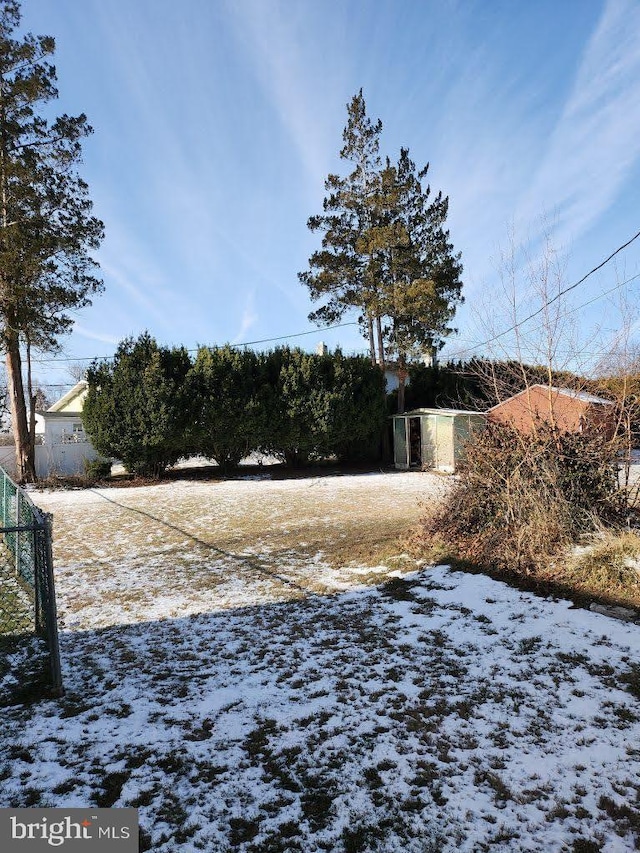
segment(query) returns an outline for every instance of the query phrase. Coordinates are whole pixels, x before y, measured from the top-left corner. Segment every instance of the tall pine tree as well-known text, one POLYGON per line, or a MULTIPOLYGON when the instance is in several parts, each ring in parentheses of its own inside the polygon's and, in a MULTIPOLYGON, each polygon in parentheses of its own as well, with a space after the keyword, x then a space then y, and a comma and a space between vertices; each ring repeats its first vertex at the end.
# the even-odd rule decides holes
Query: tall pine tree
POLYGON ((392 166, 388 159, 382 177, 382 198, 380 206, 385 217, 382 254, 381 289, 380 312, 385 318, 385 345, 388 354, 397 360, 399 373, 398 410, 404 411, 404 388, 410 361, 423 355, 438 352, 446 338, 453 330, 450 325, 458 305, 463 301, 460 254, 455 252, 445 225, 448 211, 448 198, 439 193, 430 201, 430 185, 422 186, 430 165, 417 172, 407 148, 402 148, 397 165, 392 166))
POLYGON ((22 346, 54 350, 60 337, 73 323, 67 311, 89 305, 91 296, 102 288, 90 252, 97 248, 103 235, 103 224, 91 214, 92 207, 87 185, 74 170, 81 157, 81 140, 92 132, 85 116, 62 116, 50 121, 46 116, 48 103, 57 97, 55 67, 49 62, 56 46, 52 37, 28 34, 20 38, 13 37, 20 23, 20 7, 17 0, 0 0, 0 344, 5 352, 18 478, 22 481, 35 479, 34 446, 29 434, 22 371, 22 346))
POLYGON ((451 330, 450 323, 462 298, 460 254, 455 254, 446 225, 449 200, 440 193, 431 200, 429 185, 422 187, 429 165, 418 173, 407 149, 402 148, 397 165, 388 160, 382 166, 379 149, 381 121, 374 123, 367 117, 364 98, 361 89, 348 106, 348 121, 343 133, 342 159, 352 164, 352 170, 345 178, 332 174, 326 180, 323 213, 308 219, 309 229, 322 232, 322 248, 311 255, 308 271, 299 274, 300 281, 308 287, 312 299, 325 301, 309 318, 320 323, 334 323, 351 309, 358 309, 365 334, 369 337, 371 359, 385 365, 385 354, 398 360, 400 374, 399 406, 403 406, 403 394, 408 362, 418 356, 437 351, 451 330))
MULTIPOLYGON (((371 230, 376 224, 376 201, 379 197, 380 166, 379 139, 382 128, 382 121, 372 122, 367 113, 362 88, 348 105, 348 120, 343 132, 343 147, 340 153, 341 159, 352 165, 352 170, 345 178, 331 173, 325 183, 326 196, 323 203, 323 213, 309 218, 308 226, 311 231, 323 233, 322 247, 310 257, 309 270, 299 274, 300 281, 308 287, 312 300, 326 299, 325 303, 310 315, 310 319, 322 324, 336 323, 350 309, 359 310, 359 320, 369 341, 372 362, 376 362, 376 341, 374 330, 378 324, 378 277, 376 269, 376 254, 370 240, 371 230)), ((383 360, 382 339, 378 335, 378 359, 383 360)))

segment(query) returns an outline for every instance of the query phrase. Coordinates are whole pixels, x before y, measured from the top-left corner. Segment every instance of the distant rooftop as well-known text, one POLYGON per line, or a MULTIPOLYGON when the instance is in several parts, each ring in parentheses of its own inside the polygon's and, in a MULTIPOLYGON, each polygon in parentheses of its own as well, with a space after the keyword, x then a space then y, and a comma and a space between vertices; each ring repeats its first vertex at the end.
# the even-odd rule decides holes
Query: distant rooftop
POLYGON ((75 399, 85 393, 88 388, 88 384, 85 380, 81 380, 75 385, 65 394, 51 406, 47 410, 48 413, 61 412, 59 411, 64 410, 67 405, 75 399))
POLYGON ((486 413, 475 410, 465 410, 450 408, 426 408, 424 407, 401 413, 400 414, 404 416, 414 416, 434 414, 437 415, 453 416, 458 415, 483 415, 486 413))
POLYGON ((538 386, 557 394, 571 397, 572 399, 576 399, 586 403, 613 405, 611 401, 588 393, 566 388, 560 388, 553 386, 547 386, 538 384, 538 386))

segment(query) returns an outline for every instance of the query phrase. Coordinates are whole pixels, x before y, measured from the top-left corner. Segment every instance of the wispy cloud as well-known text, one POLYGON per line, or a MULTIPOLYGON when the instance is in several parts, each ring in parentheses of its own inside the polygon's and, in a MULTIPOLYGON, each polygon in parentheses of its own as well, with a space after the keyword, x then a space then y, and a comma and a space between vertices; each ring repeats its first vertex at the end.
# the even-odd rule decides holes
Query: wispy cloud
MULTIPOLYGON (((140 161, 133 187, 144 185, 144 194, 133 195, 126 205, 110 204, 111 218, 107 220, 107 238, 101 261, 105 274, 123 293, 138 316, 143 312, 159 326, 162 336, 184 320, 197 340, 219 339, 234 324, 245 293, 256 285, 280 290, 291 304, 297 304, 278 274, 273 274, 267 256, 273 248, 273 209, 276 203, 266 192, 260 179, 247 186, 244 178, 253 165, 248 161, 243 124, 247 104, 236 102, 223 84, 227 73, 237 81, 236 67, 226 68, 221 54, 211 53, 211 39, 222 46, 230 28, 238 35, 243 26, 234 7, 221 25, 216 15, 203 15, 201 31, 177 13, 174 20, 175 52, 181 56, 180 78, 170 74, 158 48, 168 33, 155 22, 149 26, 154 36, 140 32, 141 16, 135 6, 122 16, 109 15, 100 3, 97 12, 104 37, 108 41, 115 69, 127 92, 127 102, 135 104, 137 119, 153 145, 140 161), (148 247, 155 242, 165 265, 158 265, 148 247), (202 305, 215 302, 216 311, 203 312, 202 305)), ((267 25, 269 17, 258 3, 241 4, 249 31, 250 55, 257 58, 256 75, 272 78, 269 62, 254 45, 254 36, 261 44, 260 23, 267 25)), ((288 90, 284 65, 277 76, 281 90, 288 90)), ((260 165, 268 163, 274 152, 261 150, 260 165)), ((137 144, 131 126, 122 130, 137 144)), ((269 44, 262 47, 274 61, 269 44)), ((275 18, 285 21, 284 13, 275 18)))
POLYGON ((75 322, 73 328, 74 333, 84 338, 117 346, 121 339, 115 336, 106 334, 102 332, 97 332, 87 328, 79 323, 75 322))
POLYGON ((631 169, 635 167, 640 154, 640 5, 634 0, 608 0, 599 22, 584 51, 572 90, 554 130, 531 186, 520 202, 517 219, 526 225, 545 211, 552 213, 558 220, 558 238, 560 242, 571 242, 584 233, 613 203, 631 169))
POLYGON ((255 308, 253 291, 247 296, 242 315, 240 328, 236 335, 231 342, 235 344, 242 343, 250 330, 255 324, 259 318, 255 308))
POLYGON ((159 308, 157 294, 154 299, 147 295, 154 292, 153 284, 154 276, 152 272, 144 269, 138 264, 133 261, 132 256, 128 256, 124 266, 103 258, 101 260, 101 268, 109 285, 119 287, 137 306, 143 310, 145 315, 167 326, 167 319, 163 311, 159 308))
MULTIPOLYGON (((334 152, 336 140, 328 136, 330 129, 323 120, 327 110, 331 110, 341 102, 342 95, 338 93, 341 74, 340 52, 333 45, 332 54, 334 60, 331 71, 324 67, 322 74, 314 74, 314 54, 316 46, 312 37, 313 16, 303 4, 292 5, 274 0, 246 0, 246 2, 228 2, 227 8, 238 37, 255 69, 256 75, 288 134, 307 175, 310 185, 316 191, 326 176, 329 164, 328 154, 334 152)), ((336 5, 330 14, 339 16, 340 10, 336 5)), ((339 28, 333 27, 334 38, 339 28)))

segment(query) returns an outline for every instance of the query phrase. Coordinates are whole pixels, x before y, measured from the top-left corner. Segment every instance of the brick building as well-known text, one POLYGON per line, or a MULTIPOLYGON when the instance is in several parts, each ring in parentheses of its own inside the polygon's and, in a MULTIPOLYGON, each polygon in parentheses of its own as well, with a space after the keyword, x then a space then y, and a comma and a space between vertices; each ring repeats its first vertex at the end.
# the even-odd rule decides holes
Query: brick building
POLYGON ((537 425, 553 423, 561 432, 600 431, 606 439, 613 436, 615 429, 615 407, 611 401, 583 392, 570 389, 536 384, 489 409, 486 416, 489 422, 510 424, 523 433, 532 433, 537 425))

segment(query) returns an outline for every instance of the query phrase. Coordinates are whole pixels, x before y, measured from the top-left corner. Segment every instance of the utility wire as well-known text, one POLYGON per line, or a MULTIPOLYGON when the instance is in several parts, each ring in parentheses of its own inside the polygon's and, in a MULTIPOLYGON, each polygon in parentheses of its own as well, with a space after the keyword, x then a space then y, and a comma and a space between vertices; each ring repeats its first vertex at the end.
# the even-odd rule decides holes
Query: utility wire
MULTIPOLYGON (((238 348, 257 344, 291 339, 309 335, 322 333, 323 331, 357 325, 359 324, 355 321, 337 324, 303 332, 263 339, 228 345, 234 348, 238 348)), ((97 359, 105 359, 110 358, 107 356, 94 356, 88 357, 70 358, 32 359, 32 363, 43 364, 48 364, 66 362, 76 362, 91 361, 97 359)), ((190 348, 186 352, 197 352, 199 348, 190 348)))
MULTIPOLYGON (((635 235, 609 255, 606 259, 593 268, 580 279, 567 287, 558 292, 555 296, 548 300, 538 309, 523 319, 518 321, 512 326, 477 345, 458 351, 458 354, 464 354, 481 348, 493 342, 518 329, 523 325, 542 313, 549 306, 559 300, 562 296, 576 288, 588 278, 607 264, 619 253, 640 237, 640 230, 635 235)), ((635 276, 623 283, 628 283, 639 276, 635 276)), ((587 305, 599 298, 600 296, 584 304, 587 305)), ((617 286, 611 290, 617 289, 617 286)))
MULTIPOLYGON (((457 357, 481 348, 501 338, 520 327, 542 313, 545 309, 557 301, 563 296, 576 288, 611 261, 614 257, 625 249, 640 237, 640 230, 626 242, 617 248, 605 259, 586 273, 582 278, 558 292, 555 296, 548 300, 538 309, 512 326, 488 339, 476 345, 457 351, 457 357)), ((339 324, 320 329, 235 344, 231 344, 234 348, 291 339, 318 333, 322 331, 358 325, 355 321, 339 324)), ((38 364, 50 364, 54 363, 91 361, 97 359, 106 359, 110 357, 93 356, 93 357, 45 359, 32 360, 38 364)), ((639 277, 637 275, 592 299, 575 309, 577 311, 639 277)), ((186 352, 197 352, 197 348, 192 348, 186 352)))
MULTIPOLYGON (((574 308, 572 308, 559 315, 557 319, 561 319, 579 311, 597 301, 607 296, 626 285, 640 278, 640 273, 639 273, 619 283, 613 287, 603 292, 574 308)), ((473 351, 482 347, 489 342, 485 342, 467 347, 463 349, 453 349, 453 354, 456 358, 460 355, 473 351)), ((600 353, 594 352, 580 351, 590 355, 597 355, 600 353)), ((505 332, 495 337, 502 336, 505 332)))
MULTIPOLYGON (((338 324, 331 326, 324 327, 313 330, 297 333, 290 335, 264 339, 229 345, 235 347, 240 347, 252 345, 260 343, 272 342, 321 333, 321 331, 350 326, 359 325, 355 320, 347 323, 338 324)), ((192 349, 188 352, 197 352, 197 349, 192 349)))

